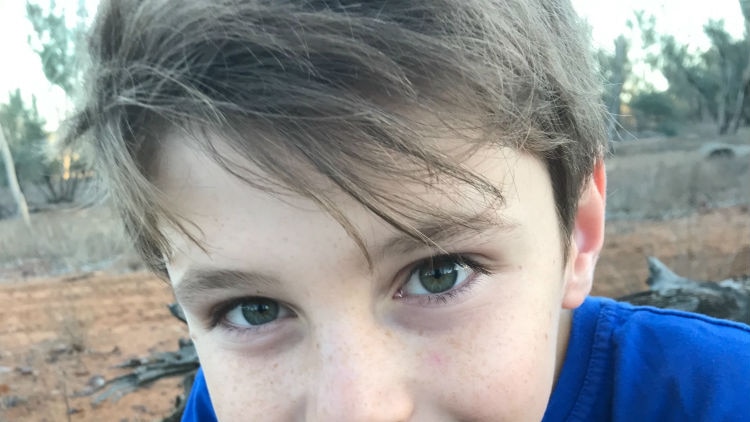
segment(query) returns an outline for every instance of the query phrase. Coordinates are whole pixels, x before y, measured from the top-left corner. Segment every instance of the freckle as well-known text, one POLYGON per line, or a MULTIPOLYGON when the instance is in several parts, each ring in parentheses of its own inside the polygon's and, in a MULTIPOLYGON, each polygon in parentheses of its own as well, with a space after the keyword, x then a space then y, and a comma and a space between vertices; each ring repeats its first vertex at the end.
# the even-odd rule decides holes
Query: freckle
POLYGON ((442 366, 443 362, 443 360, 442 356, 438 353, 434 352, 430 354, 430 363, 435 366, 442 366))

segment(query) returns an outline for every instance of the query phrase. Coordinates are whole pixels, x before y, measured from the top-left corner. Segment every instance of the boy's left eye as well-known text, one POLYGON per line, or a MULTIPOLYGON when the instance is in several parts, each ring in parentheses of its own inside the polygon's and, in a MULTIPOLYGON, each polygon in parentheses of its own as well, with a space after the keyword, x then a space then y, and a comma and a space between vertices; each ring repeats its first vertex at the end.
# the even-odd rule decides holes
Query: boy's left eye
POLYGON ((449 293, 460 288, 469 281, 477 270, 470 264, 457 257, 447 256, 445 257, 437 257, 427 260, 422 263, 411 272, 407 281, 398 292, 396 296, 436 296, 449 293))

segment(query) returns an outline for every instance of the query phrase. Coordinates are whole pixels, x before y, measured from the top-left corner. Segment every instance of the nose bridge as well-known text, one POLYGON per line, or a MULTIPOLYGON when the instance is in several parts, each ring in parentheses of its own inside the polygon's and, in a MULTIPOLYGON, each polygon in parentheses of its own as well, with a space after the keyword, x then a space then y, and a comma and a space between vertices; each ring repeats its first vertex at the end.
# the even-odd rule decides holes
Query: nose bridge
POLYGON ((409 360, 404 355, 405 350, 387 326, 379 324, 372 319, 342 317, 334 323, 316 330, 317 337, 315 362, 316 374, 312 378, 308 399, 308 420, 329 421, 408 421, 414 410, 414 404, 407 385, 408 373, 404 365, 409 360))

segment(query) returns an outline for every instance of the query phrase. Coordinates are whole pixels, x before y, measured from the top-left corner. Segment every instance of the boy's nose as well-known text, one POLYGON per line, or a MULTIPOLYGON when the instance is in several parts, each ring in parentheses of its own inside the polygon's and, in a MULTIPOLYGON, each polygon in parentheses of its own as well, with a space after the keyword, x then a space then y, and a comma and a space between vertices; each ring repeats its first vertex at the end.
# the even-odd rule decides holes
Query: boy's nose
POLYGON ((329 331, 317 349, 317 373, 312 375, 307 404, 308 421, 348 421, 385 422, 410 421, 414 410, 414 401, 408 386, 409 370, 401 365, 407 365, 410 361, 407 356, 402 356, 404 348, 386 329, 351 325, 342 329, 329 331))

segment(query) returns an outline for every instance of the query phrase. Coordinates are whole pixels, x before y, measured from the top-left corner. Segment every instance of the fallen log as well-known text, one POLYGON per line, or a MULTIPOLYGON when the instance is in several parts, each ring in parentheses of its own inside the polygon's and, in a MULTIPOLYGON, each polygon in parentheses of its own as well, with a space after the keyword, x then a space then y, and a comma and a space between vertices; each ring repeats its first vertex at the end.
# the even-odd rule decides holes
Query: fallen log
MULTIPOLYGON (((92 404, 97 405, 106 400, 116 400, 125 395, 152 384, 157 380, 170 377, 182 377, 184 394, 175 398, 175 406, 171 414, 161 420, 164 422, 180 422, 187 398, 191 390, 193 381, 199 366, 199 359, 193 343, 190 339, 180 339, 178 350, 173 352, 162 352, 154 353, 144 358, 128 359, 115 367, 119 368, 132 369, 130 372, 110 380, 92 385, 74 394, 74 396, 88 396, 93 395, 92 404)), ((171 304, 168 309, 175 317, 185 322, 184 315, 178 304, 171 304)))
POLYGON ((673 309, 703 314, 708 316, 750 324, 750 275, 715 282, 693 280, 676 274, 658 259, 654 257, 648 257, 649 273, 646 283, 649 287, 649 291, 639 292, 616 299, 636 305, 673 309))

